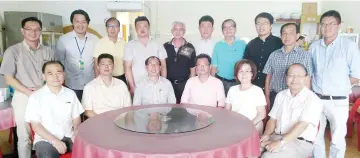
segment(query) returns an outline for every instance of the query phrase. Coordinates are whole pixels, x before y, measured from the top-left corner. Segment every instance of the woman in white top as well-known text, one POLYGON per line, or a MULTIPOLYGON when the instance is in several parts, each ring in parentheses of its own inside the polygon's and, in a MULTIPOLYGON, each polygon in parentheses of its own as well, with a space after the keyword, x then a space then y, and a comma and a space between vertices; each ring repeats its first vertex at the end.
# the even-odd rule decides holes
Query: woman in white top
POLYGON ((265 94, 264 96, 263 90, 259 87, 251 83, 252 80, 255 79, 257 71, 256 65, 250 60, 244 59, 237 62, 235 66, 234 71, 235 79, 241 84, 232 86, 229 90, 226 100, 226 104, 225 108, 233 111, 243 115, 252 121, 255 125, 260 135, 262 134, 263 130, 263 124, 262 122, 265 117, 266 113, 265 107, 266 103, 265 94))

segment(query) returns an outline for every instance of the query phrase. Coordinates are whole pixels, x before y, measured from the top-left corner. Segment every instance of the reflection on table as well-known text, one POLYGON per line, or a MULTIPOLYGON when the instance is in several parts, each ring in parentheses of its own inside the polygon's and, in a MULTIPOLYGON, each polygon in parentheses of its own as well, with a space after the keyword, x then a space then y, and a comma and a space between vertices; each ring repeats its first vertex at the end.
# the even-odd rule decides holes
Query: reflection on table
POLYGON ((167 134, 188 132, 198 130, 206 127, 210 125, 215 122, 214 118, 208 113, 200 110, 188 108, 178 107, 154 107, 150 108, 147 108, 130 111, 120 114, 114 121, 116 125, 123 129, 135 132, 154 134, 167 134))

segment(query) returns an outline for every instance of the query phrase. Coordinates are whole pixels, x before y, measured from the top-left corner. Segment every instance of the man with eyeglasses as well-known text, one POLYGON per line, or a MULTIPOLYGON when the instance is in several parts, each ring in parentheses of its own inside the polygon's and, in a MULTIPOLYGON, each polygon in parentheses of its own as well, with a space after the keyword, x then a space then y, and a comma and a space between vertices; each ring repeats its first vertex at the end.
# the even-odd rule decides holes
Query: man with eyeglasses
POLYGON ((61 36, 56 44, 56 48, 55 52, 60 61, 65 67, 66 76, 65 85, 70 89, 74 90, 79 100, 82 100, 82 95, 84 86, 92 80, 93 80, 95 76, 94 71, 94 47, 98 40, 98 37, 91 33, 87 32, 87 29, 90 22, 90 18, 88 14, 83 10, 79 9, 72 12, 70 16, 70 20, 73 26, 73 31, 61 36))
POLYGON ((113 72, 113 76, 118 79, 122 80, 125 83, 127 83, 124 71, 124 66, 123 61, 124 51, 125 41, 122 39, 118 37, 120 30, 120 24, 119 20, 114 17, 112 17, 107 20, 105 24, 107 33, 107 36, 105 36, 98 41, 95 46, 94 51, 94 63, 95 61, 94 68, 95 76, 96 78, 99 74, 99 70, 97 68, 98 66, 97 59, 100 54, 106 53, 112 55, 114 58, 114 65, 116 65, 114 68, 113 72))
POLYGON ((31 94, 42 86, 44 81, 42 75, 42 65, 48 61, 55 60, 55 56, 52 49, 39 43, 40 35, 41 37, 42 22, 34 17, 24 18, 21 23, 22 25, 21 31, 23 35, 24 39, 23 41, 10 47, 5 51, 2 63, 0 69, 0 74, 4 75, 5 83, 15 89, 12 101, 12 106, 14 110, 15 120, 17 126, 18 146, 18 153, 20 158, 29 158, 31 155, 31 150, 30 131, 29 124, 25 122, 24 117, 27 105, 28 98, 31 94))
POLYGON ((309 51, 312 57, 314 68, 314 75, 312 81, 312 86, 313 90, 319 97, 324 105, 324 109, 320 121, 320 128, 314 146, 313 156, 316 158, 322 158, 326 157, 324 135, 327 119, 330 123, 331 135, 330 157, 335 158, 345 158, 346 142, 345 138, 347 131, 347 122, 349 114, 349 100, 348 96, 351 91, 351 85, 358 83, 360 78, 360 54, 359 49, 356 43, 349 40, 345 37, 338 36, 338 32, 341 27, 341 18, 340 13, 334 10, 329 10, 320 17, 321 31, 323 38, 311 44, 309 51))
MULTIPOLYGON (((270 103, 269 111, 271 110, 275 100, 276 95, 281 91, 287 89, 286 80, 285 74, 287 67, 294 63, 299 63, 305 66, 308 71, 309 79, 312 75, 312 64, 310 54, 300 47, 296 46, 296 42, 300 35, 299 36, 300 31, 298 26, 294 23, 287 23, 282 26, 280 30, 281 34, 281 39, 284 46, 281 48, 273 52, 269 57, 268 61, 267 61, 263 71, 264 74, 267 74, 265 82, 265 94, 266 98, 270 103)), ((307 86, 310 87, 310 78, 306 83, 307 86)))
POLYGON ((262 150, 267 150, 262 154, 261 158, 306 158, 310 156, 312 151, 313 143, 315 140, 318 129, 319 121, 323 108, 323 104, 316 94, 309 89, 306 84, 310 78, 307 69, 304 65, 297 63, 291 65, 285 70, 286 78, 286 83, 289 88, 279 92, 276 97, 273 109, 269 112, 270 119, 267 123, 266 128, 260 139, 262 150))
POLYGON ((186 83, 184 91, 181 98, 181 103, 185 103, 201 105, 217 107, 225 107, 225 95, 224 88, 222 82, 218 79, 210 75, 211 68, 210 64, 211 60, 210 56, 206 54, 201 54, 196 57, 196 64, 195 68, 197 76, 190 78, 186 83))
POLYGON ((184 36, 186 32, 185 24, 182 22, 177 21, 173 22, 171 31, 173 36, 173 38, 171 41, 164 43, 164 47, 167 53, 168 58, 166 59, 167 73, 167 79, 171 81, 174 89, 176 98, 178 103, 180 103, 181 98, 186 82, 190 77, 195 76, 195 62, 196 52, 194 46, 190 43, 185 40, 184 36))

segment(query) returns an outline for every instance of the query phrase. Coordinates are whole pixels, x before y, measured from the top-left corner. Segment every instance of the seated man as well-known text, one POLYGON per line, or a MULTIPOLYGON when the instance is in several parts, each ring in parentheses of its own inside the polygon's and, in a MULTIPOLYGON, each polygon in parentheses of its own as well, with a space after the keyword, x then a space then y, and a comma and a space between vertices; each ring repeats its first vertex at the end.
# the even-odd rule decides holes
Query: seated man
POLYGON ((215 107, 219 106, 220 107, 225 107, 225 95, 224 88, 222 82, 218 79, 210 75, 210 66, 211 60, 210 56, 205 54, 201 54, 196 57, 196 64, 195 69, 198 76, 192 77, 186 83, 184 91, 181 98, 181 103, 185 103, 203 105, 211 106, 215 107))
POLYGON ((123 81, 112 76, 114 68, 114 57, 109 54, 100 54, 97 59, 99 74, 99 76, 87 84, 84 88, 82 100, 82 104, 85 110, 85 115, 89 118, 101 113, 113 110, 119 109, 119 108, 131 106, 131 101, 130 94, 126 85, 123 81))
POLYGON ((288 158, 297 157, 306 158, 311 156, 314 141, 317 134, 320 116, 323 109, 323 104, 316 94, 306 88, 306 82, 308 79, 307 69, 302 65, 297 63, 291 65, 286 72, 286 82, 289 88, 280 92, 276 97, 274 104, 274 106, 268 115, 271 117, 266 126, 266 129, 260 140, 261 142, 261 146, 267 150, 262 156, 262 158, 288 158))
POLYGON ((33 143, 37 158, 58 158, 60 154, 64 154, 67 152, 71 152, 73 140, 72 140, 76 134, 81 121, 79 116, 85 111, 77 98, 77 97, 74 91, 62 86, 64 82, 65 73, 64 72, 64 67, 59 61, 49 61, 44 64, 42 68, 43 76, 47 84, 32 94, 29 98, 25 114, 25 120, 30 123, 35 134, 35 138, 33 143))
POLYGON ((175 104, 176 102, 175 93, 174 95, 174 90, 170 81, 165 78, 160 76, 160 63, 161 63, 159 58, 154 56, 150 56, 152 57, 147 58, 145 62, 147 73, 148 71, 148 77, 145 78, 136 85, 133 102, 133 105, 156 104, 175 104))

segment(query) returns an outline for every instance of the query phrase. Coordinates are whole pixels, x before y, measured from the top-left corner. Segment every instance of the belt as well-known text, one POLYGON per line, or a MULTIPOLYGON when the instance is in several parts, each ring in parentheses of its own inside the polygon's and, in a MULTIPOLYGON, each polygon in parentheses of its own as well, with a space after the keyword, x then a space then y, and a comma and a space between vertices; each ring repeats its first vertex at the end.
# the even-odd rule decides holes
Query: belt
POLYGON ((187 79, 178 79, 174 80, 168 80, 175 84, 179 84, 181 82, 189 80, 187 79))
POLYGON ((219 79, 229 82, 236 82, 236 80, 234 79, 231 80, 221 77, 220 76, 216 74, 215 77, 217 77, 219 79))
POLYGON ((320 99, 327 100, 340 100, 348 98, 345 96, 327 96, 316 93, 315 93, 320 99))
POLYGON ((308 143, 314 144, 312 143, 314 142, 304 139, 303 137, 299 137, 296 139, 306 141, 308 143))

